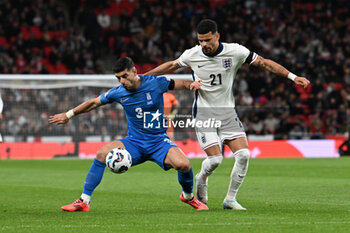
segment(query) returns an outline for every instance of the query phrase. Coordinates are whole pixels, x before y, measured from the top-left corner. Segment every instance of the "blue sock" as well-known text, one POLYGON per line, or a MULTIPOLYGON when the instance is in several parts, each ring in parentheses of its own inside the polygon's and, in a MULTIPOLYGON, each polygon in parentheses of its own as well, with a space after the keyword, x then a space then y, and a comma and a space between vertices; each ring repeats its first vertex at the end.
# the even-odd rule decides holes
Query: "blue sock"
POLYGON ((184 171, 178 170, 178 180, 182 187, 182 190, 186 193, 191 194, 193 190, 193 177, 192 166, 191 169, 187 171, 184 171))
POLYGON ((106 164, 96 159, 95 158, 90 168, 85 181, 84 186, 83 193, 88 195, 91 196, 95 188, 98 186, 102 179, 106 165, 106 164))

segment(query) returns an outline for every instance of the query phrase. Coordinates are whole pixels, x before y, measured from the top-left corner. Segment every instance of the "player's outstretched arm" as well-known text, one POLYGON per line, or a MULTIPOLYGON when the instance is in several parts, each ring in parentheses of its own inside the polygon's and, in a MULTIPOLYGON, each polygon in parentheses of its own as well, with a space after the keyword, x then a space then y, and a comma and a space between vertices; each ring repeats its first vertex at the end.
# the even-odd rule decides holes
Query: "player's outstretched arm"
POLYGON ((49 116, 49 123, 64 124, 68 122, 70 118, 71 118, 75 115, 77 115, 83 113, 88 112, 102 105, 101 101, 100 100, 100 95, 99 97, 93 98, 88 100, 84 102, 78 106, 70 110, 65 113, 61 113, 53 115, 54 116, 49 116))
POLYGON ((202 80, 195 81, 179 80, 174 80, 175 84, 174 86, 174 90, 182 90, 187 89, 191 91, 195 91, 201 88, 202 84, 201 82, 202 80))
POLYGON ((310 84, 310 81, 304 77, 300 77, 290 72, 285 68, 279 64, 269 59, 264 59, 263 57, 259 56, 258 57, 252 64, 254 66, 263 68, 277 75, 291 79, 294 83, 301 86, 305 88, 310 84))
POLYGON ((179 68, 180 68, 180 65, 179 65, 177 60, 173 60, 173 61, 166 62, 151 70, 143 74, 146 75, 154 75, 156 76, 170 73, 174 71, 179 68))

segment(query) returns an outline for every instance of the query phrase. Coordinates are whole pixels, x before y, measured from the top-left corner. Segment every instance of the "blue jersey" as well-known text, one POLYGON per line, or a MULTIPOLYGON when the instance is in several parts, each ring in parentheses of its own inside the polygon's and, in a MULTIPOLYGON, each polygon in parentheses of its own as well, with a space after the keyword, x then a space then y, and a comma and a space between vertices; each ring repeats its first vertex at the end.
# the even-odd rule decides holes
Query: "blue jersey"
POLYGON ((150 140, 155 139, 160 135, 165 135, 167 128, 167 121, 164 115, 163 93, 167 91, 170 81, 163 77, 137 75, 141 78, 142 82, 136 91, 130 91, 126 89, 121 85, 111 89, 107 92, 101 95, 100 99, 103 104, 115 102, 120 103, 123 107, 127 118, 128 136, 133 138, 150 140))

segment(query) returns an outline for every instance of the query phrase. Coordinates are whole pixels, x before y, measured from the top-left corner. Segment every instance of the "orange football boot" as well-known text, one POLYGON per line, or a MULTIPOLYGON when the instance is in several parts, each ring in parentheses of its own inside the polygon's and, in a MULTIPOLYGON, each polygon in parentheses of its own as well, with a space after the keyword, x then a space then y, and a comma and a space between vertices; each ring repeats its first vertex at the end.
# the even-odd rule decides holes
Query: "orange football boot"
POLYGON ((81 211, 85 212, 89 211, 89 205, 84 203, 81 199, 76 199, 75 202, 74 202, 71 204, 63 206, 60 208, 64 211, 68 211, 70 212, 81 211))
POLYGON ((198 200, 194 197, 190 200, 188 200, 184 199, 183 195, 181 193, 180 198, 180 200, 185 203, 190 205, 197 210, 209 210, 209 208, 203 203, 198 200))

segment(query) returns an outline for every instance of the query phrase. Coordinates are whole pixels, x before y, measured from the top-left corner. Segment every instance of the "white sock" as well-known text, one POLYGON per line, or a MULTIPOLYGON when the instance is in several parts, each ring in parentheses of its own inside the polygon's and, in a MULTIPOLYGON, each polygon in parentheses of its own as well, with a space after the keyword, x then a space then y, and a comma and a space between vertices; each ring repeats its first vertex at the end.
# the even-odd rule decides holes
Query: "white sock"
POLYGON ((234 200, 236 199, 236 195, 246 175, 248 168, 250 154, 248 149, 240 149, 234 153, 235 158, 235 162, 231 175, 231 181, 229 187, 228 192, 225 199, 228 200, 234 200))
POLYGON ((91 196, 90 196, 86 194, 82 193, 80 198, 82 199, 85 204, 89 204, 91 199, 91 196))
POLYGON ((182 194, 185 200, 191 200, 193 198, 193 194, 192 193, 188 193, 182 192, 182 194))
POLYGON ((221 155, 216 155, 212 156, 208 156, 204 161, 203 159, 201 170, 199 174, 199 178, 204 182, 206 182, 207 179, 221 163, 223 159, 223 156, 221 155))

